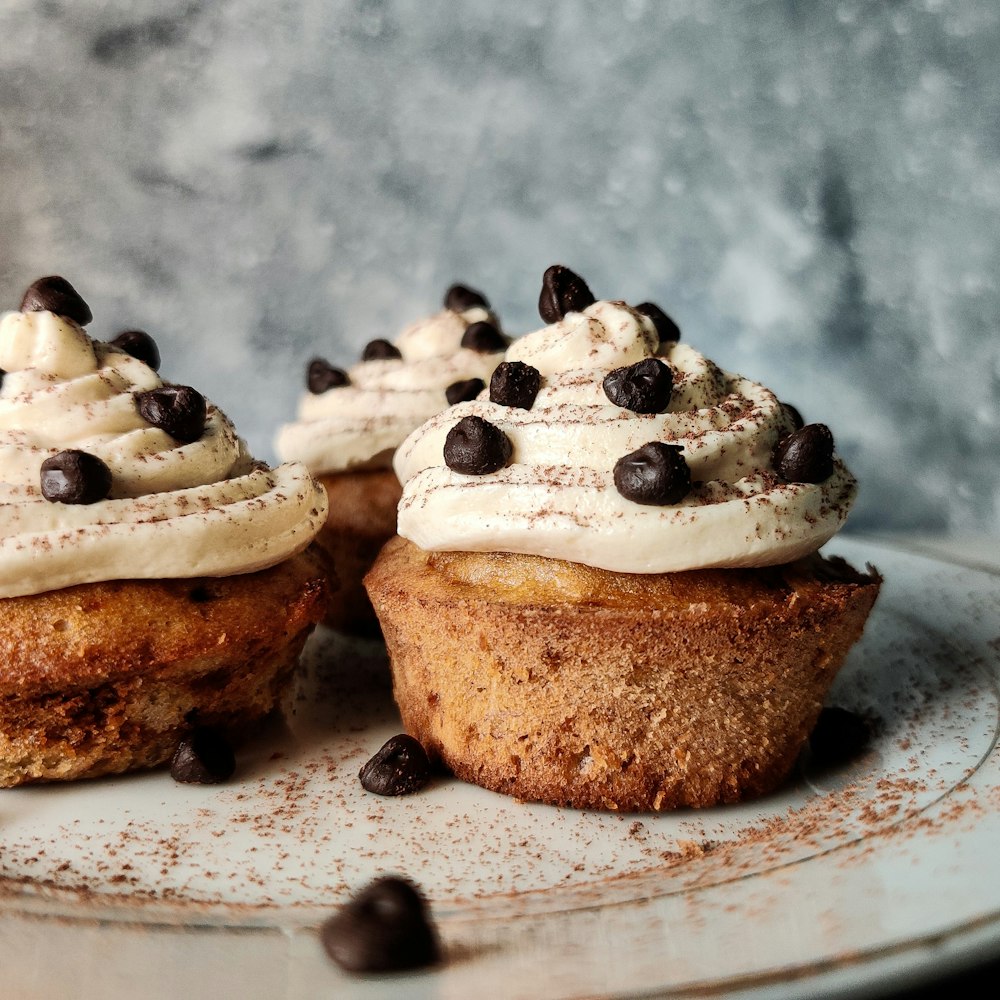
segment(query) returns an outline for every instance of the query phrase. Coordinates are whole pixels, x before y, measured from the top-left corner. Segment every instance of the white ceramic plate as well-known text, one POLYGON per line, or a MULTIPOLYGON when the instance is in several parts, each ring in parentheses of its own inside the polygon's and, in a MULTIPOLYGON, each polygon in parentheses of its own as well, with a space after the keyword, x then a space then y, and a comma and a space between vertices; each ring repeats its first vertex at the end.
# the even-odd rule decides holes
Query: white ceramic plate
POLYGON ((869 542, 843 540, 830 547, 856 564, 875 562, 887 580, 866 632, 838 679, 831 702, 880 720, 871 751, 847 768, 818 774, 805 758, 794 781, 779 794, 749 805, 658 815, 621 815, 530 806, 443 778, 416 796, 382 799, 361 789, 357 769, 398 727, 380 646, 315 636, 287 726, 276 724, 241 755, 236 780, 216 787, 178 785, 163 771, 94 783, 0 791, 0 935, 3 996, 313 998, 318 996, 484 998, 650 997, 714 994, 776 998, 868 993, 1000 954, 1000 750, 1000 576, 869 542), (448 953, 440 969, 405 976, 349 977, 327 961, 315 929, 336 906, 379 873, 402 873, 424 887, 448 953))

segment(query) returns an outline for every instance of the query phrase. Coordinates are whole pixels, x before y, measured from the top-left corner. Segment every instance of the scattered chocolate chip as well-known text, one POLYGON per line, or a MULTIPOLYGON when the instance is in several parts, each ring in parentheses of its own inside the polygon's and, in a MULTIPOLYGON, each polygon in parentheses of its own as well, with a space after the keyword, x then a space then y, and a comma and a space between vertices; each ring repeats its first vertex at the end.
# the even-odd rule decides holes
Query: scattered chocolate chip
POLYGON ((93 318, 92 312, 87 304, 75 289, 64 277, 52 275, 38 279, 28 288, 22 299, 20 307, 22 312, 49 311, 69 319, 81 326, 89 324, 93 318))
POLYGON ((832 475, 834 467, 833 463, 834 443, 832 434, 826 425, 819 423, 806 425, 780 440, 772 453, 772 462, 779 476, 787 482, 808 483, 821 483, 832 475))
POLYGON ((475 307, 489 309, 489 304, 486 298, 482 293, 461 284, 453 284, 447 291, 444 298, 444 307, 456 312, 462 312, 475 307))
POLYGON ((366 362, 375 360, 396 359, 400 359, 402 356, 398 348, 389 341, 382 338, 371 340, 364 348, 362 354, 362 361, 366 362))
POLYGON ((644 414, 662 413, 669 406, 673 385, 673 374, 669 365, 656 358, 646 358, 630 366, 615 369, 606 376, 603 382, 604 391, 610 401, 616 405, 634 412, 644 414))
POLYGON ((46 500, 68 504, 90 504, 106 499, 113 483, 111 473, 107 465, 95 455, 80 450, 72 449, 62 451, 44 460, 41 465, 40 484, 42 494, 46 500))
POLYGON ((500 428, 478 416, 465 416, 448 432, 443 450, 444 458, 448 467, 457 472, 470 475, 482 475, 494 472, 505 466, 509 460, 512 452, 512 446, 508 437, 500 428))
POLYGON ((161 361, 159 350, 153 338, 143 330, 127 330, 118 334, 110 343, 135 358, 145 363, 155 372, 159 369, 161 361))
POLYGON ((551 323, 559 321, 568 313, 581 311, 596 301, 585 281, 571 270, 561 265, 551 265, 543 274, 543 284, 539 300, 539 312, 544 322, 551 323))
POLYGON ((184 783, 215 784, 226 781, 233 775, 236 765, 234 752, 224 734, 215 727, 197 727, 179 743, 171 761, 170 772, 175 781, 184 783))
POLYGON ((678 503, 689 493, 691 485, 690 472, 680 446, 653 441, 616 461, 613 473, 614 483, 620 494, 627 499, 639 504, 660 506, 678 503))
POLYGON ((804 425, 804 421, 799 410, 791 404, 782 402, 780 405, 792 422, 796 430, 801 429, 804 425))
POLYGON ((163 430, 179 441, 188 443, 198 440, 204 431, 207 414, 207 406, 204 397, 196 390, 188 386, 164 386, 157 389, 134 393, 139 411, 148 423, 163 430))
POLYGON ((824 707, 812 732, 809 737, 810 750, 814 761, 820 766, 826 767, 847 763, 859 756, 867 747, 871 734, 868 724, 862 717, 851 711, 837 707, 824 707))
POLYGON ((330 958, 342 968, 351 972, 389 972, 431 965, 439 960, 440 949, 425 899, 412 882, 396 877, 383 877, 370 884, 323 924, 320 930, 321 941, 330 958))
POLYGON ((461 402, 470 401, 476 398, 485 387, 484 381, 479 378, 472 378, 467 380, 460 380, 448 386, 445 391, 447 401, 450 406, 461 402))
POLYGON ((491 377, 489 395, 490 401, 496 404, 530 410, 533 405, 541 384, 541 373, 532 366, 519 361, 501 362, 491 377))
POLYGON ((387 741, 359 771, 359 777, 362 785, 366 790, 380 795, 391 796, 407 795, 419 791, 430 781, 431 771, 429 759, 421 743, 407 734, 400 734, 387 741))
POLYGON ((673 319, 661 310, 658 306, 651 302, 645 302, 635 306, 636 311, 648 317, 652 320, 658 334, 661 345, 678 342, 680 338, 680 328, 673 319))
POLYGON ((350 384, 350 378, 344 370, 331 365, 325 360, 321 358, 314 358, 309 363, 307 371, 307 386, 310 393, 321 394, 330 389, 344 386, 350 384))
POLYGON ((506 350, 508 342, 501 332, 491 323, 484 321, 479 321, 468 326, 462 337, 460 346, 481 353, 498 353, 506 350))

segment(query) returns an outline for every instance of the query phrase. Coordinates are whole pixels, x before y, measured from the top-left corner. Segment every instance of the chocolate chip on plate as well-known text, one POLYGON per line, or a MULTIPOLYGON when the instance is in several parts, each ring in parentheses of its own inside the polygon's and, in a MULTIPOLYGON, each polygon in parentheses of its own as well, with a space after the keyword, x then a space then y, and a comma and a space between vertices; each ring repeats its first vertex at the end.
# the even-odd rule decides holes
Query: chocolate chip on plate
POLYGON ((539 370, 521 361, 501 362, 491 377, 489 395, 490 401, 496 404, 530 410, 533 405, 541 385, 541 376, 539 370))
POLYGON ((616 405, 637 413, 651 414, 664 412, 669 404, 673 386, 673 374, 669 365, 656 358, 646 358, 632 365, 616 369, 608 374, 603 381, 603 388, 609 400, 616 405))
POLYGON ((207 414, 207 406, 204 397, 196 390, 188 386, 163 386, 156 389, 134 393, 140 414, 150 424, 163 430, 179 441, 188 443, 198 440, 204 431, 207 414))
POLYGON ((480 378, 472 378, 470 379, 457 381, 448 386, 445 391, 447 401, 450 406, 461 402, 470 401, 476 398, 485 387, 484 381, 480 378))
POLYGON ((109 494, 112 483, 112 475, 107 465, 99 457, 80 450, 71 449, 62 451, 44 460, 41 465, 40 478, 41 493, 47 501, 69 504, 91 504, 105 499, 109 494))
POLYGON ((159 369, 161 361, 159 350, 154 340, 147 332, 140 330, 125 330, 118 334, 110 343, 135 358, 143 362, 155 372, 159 369))
POLYGON ((234 752, 224 733, 215 727, 204 726, 196 728, 179 742, 171 761, 170 773, 174 780, 181 783, 216 784, 228 780, 235 771, 236 764, 234 752))
POLYGON ((396 796, 412 794, 426 786, 431 776, 430 762, 426 752, 420 742, 407 734, 399 734, 386 742, 358 772, 362 786, 368 791, 385 796, 396 796))
POLYGON ((49 311, 69 319, 81 326, 89 324, 93 318, 90 308, 71 284, 61 276, 54 275, 37 279, 25 292, 20 305, 21 312, 49 311))
POLYGON ((826 425, 819 423, 806 425, 781 439, 773 450, 772 461, 777 474, 787 482, 808 483, 821 483, 833 474, 834 443, 832 433, 826 425))
POLYGON ((635 306, 636 311, 651 319, 657 331, 661 345, 678 342, 681 334, 680 329, 676 322, 654 303, 650 302, 645 302, 635 306))
POLYGON ((578 275, 563 265, 552 265, 544 271, 542 288, 539 300, 539 312, 544 322, 551 323, 559 321, 569 312, 579 312, 596 301, 585 281, 578 275))
POLYGON ((691 485, 690 472, 680 446, 658 442, 651 442, 616 461, 613 473, 614 483, 620 494, 627 499, 639 504, 660 506, 678 503, 689 493, 691 485))
POLYGON ((871 734, 868 724, 862 717, 851 711, 838 707, 830 706, 822 709, 816 725, 809 737, 810 750, 814 761, 821 766, 833 766, 846 763, 858 757, 866 748, 870 740, 871 734))
POLYGON ((489 304, 485 296, 476 290, 460 284, 453 284, 447 291, 444 298, 444 307, 456 312, 463 312, 469 309, 477 307, 489 309, 489 304))
POLYGON ((425 898, 409 880, 388 875, 371 883, 324 923, 320 930, 320 939, 330 958, 348 972, 391 972, 431 965, 440 959, 440 948, 425 898))
POLYGON ((350 384, 350 379, 347 373, 342 369, 331 365, 323 358, 314 358, 309 363, 307 370, 307 386, 310 393, 321 394, 330 389, 344 386, 350 384))
POLYGON ((365 362, 376 360, 395 359, 400 359, 402 356, 398 348, 389 341, 383 338, 378 338, 369 342, 364 348, 362 352, 362 361, 365 362))
POLYGON ((512 452, 512 445, 506 434, 497 426, 478 416, 465 416, 448 432, 443 450, 444 459, 448 467, 457 472, 470 475, 483 475, 494 472, 505 466, 509 460, 512 452))
POLYGON ((462 348, 470 349, 480 353, 497 353, 506 350, 508 344, 507 340, 492 322, 480 321, 469 325, 463 335, 460 344, 462 348))

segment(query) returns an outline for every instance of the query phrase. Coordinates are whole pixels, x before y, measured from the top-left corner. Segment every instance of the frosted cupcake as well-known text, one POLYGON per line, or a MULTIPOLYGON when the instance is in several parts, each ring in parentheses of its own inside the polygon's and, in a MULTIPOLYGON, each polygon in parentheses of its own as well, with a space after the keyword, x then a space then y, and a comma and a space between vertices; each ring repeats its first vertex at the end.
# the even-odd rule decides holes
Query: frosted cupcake
POLYGON ((326 496, 301 463, 270 468, 252 458, 227 417, 193 388, 161 381, 157 345, 141 331, 128 331, 111 344, 92 340, 83 330, 92 312, 68 282, 53 276, 36 282, 25 295, 20 312, 7 313, 0 325, 0 785, 95 776, 157 765, 170 757, 184 735, 201 726, 239 733, 274 709, 307 635, 323 615, 328 590, 324 570, 310 545, 326 516, 326 496))
POLYGON ((783 782, 814 723, 837 670, 861 632, 880 581, 816 552, 843 524, 857 490, 824 425, 797 426, 795 414, 762 385, 723 371, 678 338, 677 328, 657 307, 595 300, 580 277, 559 266, 547 270, 539 308, 548 326, 513 343, 483 396, 438 415, 409 436, 397 452, 395 466, 403 487, 397 540, 386 547, 366 581, 390 651, 396 697, 406 730, 463 779, 525 799, 582 807, 642 810, 711 805, 763 794, 783 782))
POLYGON ((329 516, 318 541, 333 557, 339 581, 326 622, 333 627, 362 634, 377 632, 377 622, 361 581, 383 544, 395 534, 400 485, 391 465, 395 449, 413 429, 448 406, 480 393, 509 343, 483 294, 459 284, 448 289, 441 312, 405 328, 393 342, 377 339, 365 346, 360 363, 345 371, 317 357, 307 367, 307 391, 300 402, 297 421, 280 428, 275 445, 281 459, 302 461, 319 479, 329 494, 329 516))

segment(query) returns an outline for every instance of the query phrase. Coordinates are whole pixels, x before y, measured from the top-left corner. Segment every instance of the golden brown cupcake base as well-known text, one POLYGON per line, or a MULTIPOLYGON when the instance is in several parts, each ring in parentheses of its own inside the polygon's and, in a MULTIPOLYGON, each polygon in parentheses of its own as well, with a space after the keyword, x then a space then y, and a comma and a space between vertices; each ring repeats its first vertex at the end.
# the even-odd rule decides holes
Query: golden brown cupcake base
POLYGON ((327 552, 335 569, 339 585, 331 600, 324 623, 337 630, 363 635, 379 635, 379 624, 363 584, 363 579, 382 547, 396 532, 396 511, 402 489, 392 468, 321 475, 316 478, 326 489, 329 499, 329 512, 327 520, 317 539, 318 544, 327 552))
POLYGON ((859 574, 841 561, 816 557, 786 566, 757 570, 711 570, 649 576, 611 573, 557 560, 503 553, 427 553, 399 538, 387 545, 366 580, 390 653, 396 698, 405 728, 460 778, 522 799, 578 807, 644 811, 732 802, 770 792, 788 776, 847 651, 860 635, 881 583, 878 573, 859 574))
POLYGON ((0 599, 0 786, 98 776, 158 765, 170 757, 183 735, 195 724, 242 731, 274 709, 309 632, 324 614, 328 589, 320 558, 309 550, 265 571, 232 577, 149 581, 135 580, 87 584, 32 596, 0 599))

